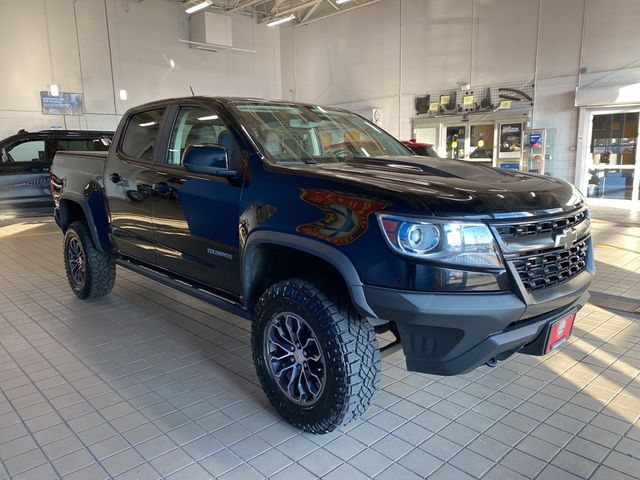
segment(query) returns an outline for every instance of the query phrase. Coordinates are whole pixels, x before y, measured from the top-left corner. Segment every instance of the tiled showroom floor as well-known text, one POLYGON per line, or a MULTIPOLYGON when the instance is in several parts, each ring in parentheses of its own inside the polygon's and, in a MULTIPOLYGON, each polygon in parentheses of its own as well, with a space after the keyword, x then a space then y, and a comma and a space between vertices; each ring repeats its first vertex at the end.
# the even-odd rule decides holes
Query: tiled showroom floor
MULTIPOLYGON (((81 302, 71 294, 62 268, 61 233, 47 220, 19 220, 0 224, 0 478, 35 479, 161 478, 198 480, 211 477, 247 480, 256 478, 293 479, 323 478, 432 479, 621 479, 640 478, 640 315, 589 305, 580 312, 570 345, 545 358, 516 355, 493 370, 487 367, 460 377, 441 377, 407 373, 400 352, 383 360, 383 387, 365 418, 325 437, 302 434, 281 421, 268 405, 255 377, 249 349, 249 323, 119 268, 115 292, 99 301, 81 302)), ((612 209, 596 208, 594 216, 608 220, 594 222, 598 275, 592 290, 640 302, 640 229, 632 224, 637 218, 612 209)))

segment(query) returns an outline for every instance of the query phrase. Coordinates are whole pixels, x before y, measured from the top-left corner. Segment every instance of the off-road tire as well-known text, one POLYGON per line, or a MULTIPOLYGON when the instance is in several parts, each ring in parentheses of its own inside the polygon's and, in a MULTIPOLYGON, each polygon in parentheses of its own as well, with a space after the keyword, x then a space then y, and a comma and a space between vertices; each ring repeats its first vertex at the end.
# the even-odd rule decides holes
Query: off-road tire
POLYGON ((95 248, 93 241, 85 224, 78 221, 70 224, 65 233, 64 242, 64 260, 66 273, 69 284, 77 297, 84 300, 101 297, 111 292, 115 282, 116 270, 115 260, 113 255, 95 248), (84 258, 84 266, 85 270, 84 281, 79 282, 74 279, 70 266, 70 245, 74 240, 79 244, 84 258))
POLYGON ((328 433, 360 416, 367 410, 378 387, 380 376, 380 353, 375 332, 367 320, 359 316, 345 291, 327 293, 330 289, 323 285, 322 289, 316 286, 325 282, 294 278, 274 284, 261 297, 256 306, 252 327, 252 351, 257 375, 270 402, 282 417, 295 427, 314 434, 328 433), (291 312, 300 317, 311 327, 321 347, 326 370, 324 388, 315 404, 308 406, 303 406, 289 399, 283 392, 272 375, 267 359, 265 339, 271 320, 282 312, 291 312))

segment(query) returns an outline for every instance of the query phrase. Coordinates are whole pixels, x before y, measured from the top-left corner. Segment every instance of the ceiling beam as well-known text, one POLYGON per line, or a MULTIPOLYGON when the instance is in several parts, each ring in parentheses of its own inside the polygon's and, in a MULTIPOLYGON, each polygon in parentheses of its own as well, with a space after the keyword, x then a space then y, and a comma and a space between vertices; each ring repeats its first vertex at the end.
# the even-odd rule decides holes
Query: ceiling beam
POLYGON ((239 0, 234 3, 234 5, 230 8, 226 9, 227 12, 232 12, 250 7, 260 3, 264 3, 270 0, 249 0, 241 4, 239 0))
POLYGON ((370 0, 363 3, 359 3, 355 5, 348 8, 343 8, 338 11, 327 14, 308 20, 304 22, 299 22, 296 26, 308 25, 308 24, 331 17, 345 13, 349 11, 374 4, 379 2, 381 0, 370 0))

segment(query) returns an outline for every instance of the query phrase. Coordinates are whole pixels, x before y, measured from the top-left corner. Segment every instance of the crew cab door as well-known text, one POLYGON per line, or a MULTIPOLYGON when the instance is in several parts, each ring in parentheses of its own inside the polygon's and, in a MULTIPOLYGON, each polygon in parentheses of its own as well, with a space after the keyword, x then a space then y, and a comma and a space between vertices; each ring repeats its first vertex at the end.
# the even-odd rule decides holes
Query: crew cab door
POLYGON ((240 293, 239 242, 239 202, 242 184, 238 181, 218 176, 186 172, 182 163, 184 150, 190 145, 220 144, 225 147, 232 165, 231 169, 240 170, 240 165, 233 165, 241 159, 240 147, 219 113, 211 109, 194 104, 174 107, 173 124, 169 135, 168 152, 156 162, 153 190, 153 213, 158 266, 196 281, 236 295, 240 293))
POLYGON ((50 141, 44 138, 21 140, 9 145, 4 146, 0 151, 0 207, 4 210, 18 211, 36 207, 43 207, 52 202, 49 185, 49 173, 54 153, 54 148, 50 141))
POLYGON ((104 183, 110 212, 111 230, 111 238, 120 253, 148 263, 155 263, 156 259, 151 203, 154 180, 154 168, 153 163, 160 150, 160 135, 162 123, 166 108, 155 108, 149 110, 138 112, 130 116, 121 134, 119 145, 114 145, 106 163, 104 183))

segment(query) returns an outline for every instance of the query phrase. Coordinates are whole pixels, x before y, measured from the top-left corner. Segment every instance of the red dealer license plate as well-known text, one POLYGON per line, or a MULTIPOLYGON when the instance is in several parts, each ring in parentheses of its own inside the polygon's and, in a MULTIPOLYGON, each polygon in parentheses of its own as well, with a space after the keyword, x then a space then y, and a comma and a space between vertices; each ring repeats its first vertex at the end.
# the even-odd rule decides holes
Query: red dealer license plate
POLYGON ((546 345, 545 354, 561 346, 567 342, 571 334, 576 315, 575 311, 563 319, 557 320, 550 324, 546 345))

